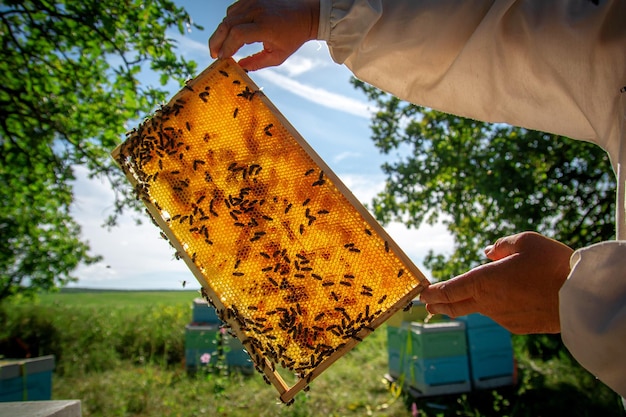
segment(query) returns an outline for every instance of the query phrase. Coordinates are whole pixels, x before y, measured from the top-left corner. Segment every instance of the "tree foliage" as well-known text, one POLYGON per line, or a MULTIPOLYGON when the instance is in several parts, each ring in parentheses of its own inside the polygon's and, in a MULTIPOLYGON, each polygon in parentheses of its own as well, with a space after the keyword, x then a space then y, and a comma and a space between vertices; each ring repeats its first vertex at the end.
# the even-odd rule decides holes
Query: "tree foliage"
POLYGON ((448 279, 484 262, 483 248, 500 237, 527 230, 534 230, 576 248, 614 237, 615 181, 607 154, 595 145, 549 134, 500 124, 488 124, 409 104, 357 80, 352 80, 355 87, 365 92, 379 110, 371 121, 372 139, 383 154, 397 153, 397 159, 382 166, 386 179, 385 189, 372 201, 376 217, 383 222, 398 220, 415 229, 423 223, 443 222, 454 239, 453 251, 449 256, 430 252, 425 261, 435 279, 448 279))
POLYGON ((90 253, 88 244, 80 235, 80 227, 71 216, 74 173, 76 166, 86 167, 91 176, 107 177, 117 193, 114 212, 108 220, 112 225, 117 214, 134 199, 126 191, 120 171, 113 166, 108 153, 122 140, 128 122, 139 120, 165 98, 164 86, 171 79, 182 81, 194 72, 196 65, 175 55, 175 42, 167 35, 172 29, 183 33, 193 25, 188 14, 169 0, 0 0, 0 236, 0 300, 12 294, 51 289, 74 279, 71 272, 82 262, 89 264, 100 259, 90 253), (139 78, 150 68, 160 78, 160 86, 141 85, 139 78))

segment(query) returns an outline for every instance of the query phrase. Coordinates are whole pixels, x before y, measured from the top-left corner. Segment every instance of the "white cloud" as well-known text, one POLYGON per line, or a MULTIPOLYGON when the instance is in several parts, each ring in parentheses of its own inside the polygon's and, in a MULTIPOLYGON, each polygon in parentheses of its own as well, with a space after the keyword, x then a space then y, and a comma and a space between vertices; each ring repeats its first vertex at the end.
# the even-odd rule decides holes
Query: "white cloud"
POLYGON ((272 69, 264 69, 256 73, 259 77, 283 89, 314 103, 331 109, 340 111, 360 117, 370 119, 371 111, 368 103, 345 96, 331 92, 322 88, 311 86, 292 79, 272 69))
POLYGON ((309 42, 304 45, 295 53, 291 56, 282 64, 274 69, 277 71, 285 73, 288 77, 296 77, 311 71, 316 69, 316 71, 329 66, 332 62, 328 54, 326 48, 322 49, 322 44, 319 42, 309 42))
POLYGON ((293 55, 288 59, 279 67, 281 71, 286 73, 290 77, 295 77, 303 74, 315 68, 316 64, 314 60, 307 57, 297 55, 293 55))
POLYGON ((379 192, 384 188, 384 178, 382 174, 338 174, 341 180, 357 199, 363 203, 369 203, 376 195, 379 192))
POLYGON ((333 163, 337 164, 348 159, 355 158, 359 158, 362 156, 361 153, 349 151, 345 151, 333 156, 332 161, 333 163))

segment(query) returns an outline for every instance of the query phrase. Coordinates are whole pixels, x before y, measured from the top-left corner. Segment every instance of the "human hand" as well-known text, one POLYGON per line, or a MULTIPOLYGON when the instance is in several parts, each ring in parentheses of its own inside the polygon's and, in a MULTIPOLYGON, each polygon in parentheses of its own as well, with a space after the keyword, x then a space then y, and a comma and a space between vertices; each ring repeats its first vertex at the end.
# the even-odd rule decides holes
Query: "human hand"
POLYGON ((421 293, 420 298, 431 314, 444 314, 454 317, 478 312, 490 317, 513 333, 521 334, 536 333, 560 333, 559 306, 559 290, 570 273, 569 260, 574 250, 561 243, 533 232, 525 232, 496 240, 495 244, 486 248, 485 253, 493 262, 480 266, 450 280, 432 284, 421 293))
POLYGON ((226 16, 209 39, 209 47, 212 58, 223 58, 230 57, 238 51, 243 45, 258 42, 263 42, 263 50, 255 54, 240 60, 239 64, 246 70, 254 70, 281 64, 301 46, 307 41, 317 38, 319 18, 319 0, 240 0, 228 7, 226 16))

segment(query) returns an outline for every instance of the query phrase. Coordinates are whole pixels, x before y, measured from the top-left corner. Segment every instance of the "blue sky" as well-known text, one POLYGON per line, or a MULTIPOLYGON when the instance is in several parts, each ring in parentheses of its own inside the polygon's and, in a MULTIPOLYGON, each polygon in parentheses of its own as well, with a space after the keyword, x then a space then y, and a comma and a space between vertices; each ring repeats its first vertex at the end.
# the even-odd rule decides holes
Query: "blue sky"
MULTIPOLYGON (((360 201, 367 203, 383 188, 384 178, 379 166, 386 160, 376 149, 371 141, 369 128, 371 108, 364 95, 353 88, 349 81, 351 74, 345 67, 335 64, 330 57, 327 47, 323 42, 309 42, 281 66, 250 73, 251 78, 262 88, 267 96, 334 171, 360 201)), ((119 227, 109 231, 100 226, 112 208, 113 192, 107 183, 86 179, 85 172, 79 169, 76 185, 76 202, 72 211, 83 228, 83 236, 90 242, 93 252, 104 256, 104 261, 96 265, 79 268, 76 274, 80 281, 73 286, 100 288, 137 289, 181 289, 183 280, 187 282, 186 288, 200 288, 183 262, 174 260, 173 251, 160 236, 158 229, 148 221, 138 227, 130 216, 122 217, 119 227)), ((194 21, 204 27, 204 31, 193 29, 183 37, 173 31, 170 36, 177 40, 179 54, 198 62, 198 73, 213 61, 209 55, 207 41, 213 30, 222 19, 231 1, 215 0, 208 1, 188 0, 177 2, 186 8, 194 21)), ((428 276, 428 271, 423 269, 422 260, 429 249, 444 252, 450 250, 452 240, 441 225, 408 231, 402 224, 387 225, 386 230, 414 262, 428 276)), ((235 58, 242 57, 259 49, 260 45, 251 45, 244 48, 235 58)), ((173 84, 170 88, 172 96, 179 88, 173 84)), ((156 83, 147 76, 145 83, 156 83)))

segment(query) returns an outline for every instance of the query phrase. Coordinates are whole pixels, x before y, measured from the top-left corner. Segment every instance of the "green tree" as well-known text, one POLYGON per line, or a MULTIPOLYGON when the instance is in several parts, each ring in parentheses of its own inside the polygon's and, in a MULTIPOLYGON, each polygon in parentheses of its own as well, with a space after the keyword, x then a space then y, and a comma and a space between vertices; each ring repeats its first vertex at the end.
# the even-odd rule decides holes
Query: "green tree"
POLYGON ((123 138, 128 124, 141 119, 166 98, 165 86, 171 78, 180 82, 194 73, 195 64, 175 55, 175 43, 168 35, 173 29, 182 33, 194 26, 186 11, 167 0, 0 0, 0 300, 17 293, 28 294, 57 287, 75 279, 71 273, 81 263, 98 262, 99 257, 91 254, 88 243, 81 238, 79 226, 70 215, 73 193, 74 170, 78 166, 86 167, 91 175, 107 178, 117 193, 114 210, 107 222, 114 225, 116 215, 134 201, 119 170, 113 164, 108 154, 123 138), (139 79, 149 69, 160 77, 160 86, 141 85, 139 79))
POLYGON ((500 124, 488 124, 439 112, 407 103, 354 79, 355 87, 363 91, 379 110, 371 121, 372 139, 383 154, 398 153, 394 161, 384 164, 382 168, 386 176, 386 187, 372 202, 376 217, 384 223, 395 220, 416 228, 425 222, 431 224, 442 220, 454 239, 453 252, 448 256, 430 252, 425 261, 434 278, 442 280, 448 279, 486 261, 482 251, 485 246, 501 236, 532 229, 576 248, 614 237, 615 181, 607 154, 595 145, 549 134, 500 124))

